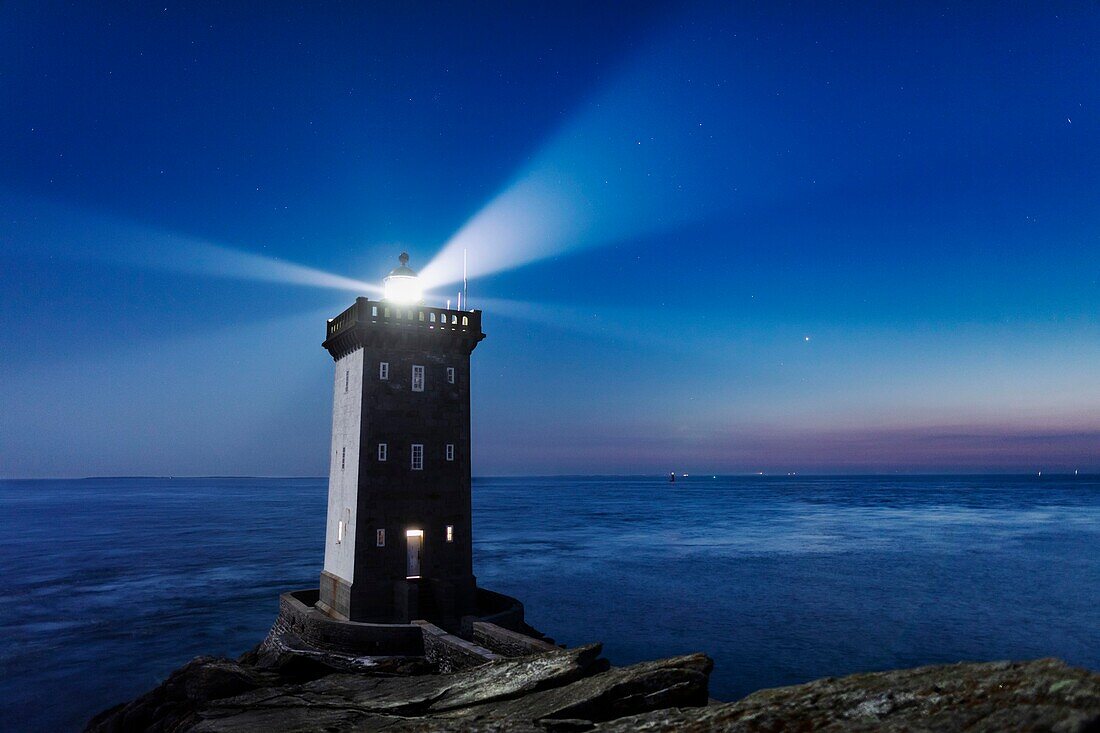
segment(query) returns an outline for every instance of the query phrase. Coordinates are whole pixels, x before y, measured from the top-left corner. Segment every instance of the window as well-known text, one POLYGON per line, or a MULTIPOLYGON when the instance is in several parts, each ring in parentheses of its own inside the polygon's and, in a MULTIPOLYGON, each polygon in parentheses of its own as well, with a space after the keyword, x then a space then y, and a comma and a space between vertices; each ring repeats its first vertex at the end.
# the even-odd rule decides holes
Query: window
POLYGON ((345 385, 344 385, 346 394, 348 392, 349 384, 350 371, 346 370, 345 373, 345 385))
POLYGON ((346 447, 342 447, 341 452, 341 470, 345 470, 346 447))
POLYGON ((424 367, 419 365, 414 365, 412 368, 412 391, 420 392, 424 391, 424 367))
POLYGON ((385 529, 376 529, 376 547, 384 547, 386 543, 385 529))
POLYGON ((379 461, 386 461, 388 457, 388 447, 387 443, 379 443, 377 456, 379 461))
POLYGON ((423 444, 413 444, 411 447, 411 470, 423 470, 423 444))
POLYGON ((388 380, 389 372, 389 364, 386 362, 380 362, 379 367, 379 380, 388 380))
POLYGON ((421 322, 425 321, 425 315, 423 311, 419 311, 419 319, 421 322))
POLYGON ((447 381, 448 383, 453 384, 455 383, 455 367, 447 367, 446 371, 447 381))
POLYGON ((469 324, 468 317, 463 315, 462 320, 462 325, 464 326, 468 326, 469 324))
POLYGON ((446 461, 453 461, 455 453, 455 448, 454 444, 446 444, 446 461))
POLYGON ((338 531, 337 533, 336 544, 341 544, 345 538, 346 525, 344 521, 340 520, 338 523, 338 531))
POLYGON ((453 542, 454 536, 454 525, 446 525, 446 542, 453 542))
POLYGON ((435 323, 436 321, 436 313, 432 311, 429 315, 429 318, 431 323, 435 323))
POLYGON ((372 306, 371 313, 372 317, 377 317, 378 315, 378 310, 377 306, 372 306))

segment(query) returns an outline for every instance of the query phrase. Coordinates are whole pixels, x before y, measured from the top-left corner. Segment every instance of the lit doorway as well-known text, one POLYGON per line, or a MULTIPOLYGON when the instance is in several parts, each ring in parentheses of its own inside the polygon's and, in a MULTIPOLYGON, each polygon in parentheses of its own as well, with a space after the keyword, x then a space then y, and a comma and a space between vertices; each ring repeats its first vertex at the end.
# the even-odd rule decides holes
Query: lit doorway
POLYGON ((407 546, 407 579, 416 579, 420 578, 421 572, 421 553, 423 542, 423 530, 415 529, 406 530, 407 546))

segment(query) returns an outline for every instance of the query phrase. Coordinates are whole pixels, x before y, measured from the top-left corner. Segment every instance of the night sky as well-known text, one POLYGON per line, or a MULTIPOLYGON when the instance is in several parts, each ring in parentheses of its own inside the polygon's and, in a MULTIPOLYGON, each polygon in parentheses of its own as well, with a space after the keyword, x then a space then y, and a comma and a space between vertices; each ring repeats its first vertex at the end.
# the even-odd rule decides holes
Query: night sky
POLYGON ((379 283, 403 249, 433 288, 432 304, 457 296, 457 252, 470 252, 470 306, 483 309, 487 338, 473 354, 474 474, 1100 471, 1100 12, 1095 4, 642 4, 548 3, 328 4, 311 9, 272 3, 65 4, 38 1, 0 3, 0 477, 114 475, 325 475, 330 441, 332 362, 320 346, 326 321, 379 283))

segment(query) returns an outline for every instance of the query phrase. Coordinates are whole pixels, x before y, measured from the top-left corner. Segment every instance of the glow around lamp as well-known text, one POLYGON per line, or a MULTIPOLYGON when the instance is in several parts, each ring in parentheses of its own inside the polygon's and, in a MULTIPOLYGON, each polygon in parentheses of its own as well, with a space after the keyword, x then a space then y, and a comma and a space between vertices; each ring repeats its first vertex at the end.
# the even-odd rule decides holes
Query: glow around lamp
POLYGON ((391 302, 404 305, 418 303, 422 300, 423 290, 416 272, 407 266, 409 255, 403 252, 399 257, 399 266, 391 271, 384 279, 384 299, 391 302))

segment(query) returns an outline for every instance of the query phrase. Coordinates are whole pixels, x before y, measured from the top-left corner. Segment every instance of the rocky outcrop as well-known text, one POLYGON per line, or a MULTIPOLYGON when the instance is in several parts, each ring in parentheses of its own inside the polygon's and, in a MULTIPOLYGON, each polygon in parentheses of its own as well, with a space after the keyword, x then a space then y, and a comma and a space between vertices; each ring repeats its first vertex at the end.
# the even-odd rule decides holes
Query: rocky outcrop
POLYGON ((260 670, 229 660, 210 657, 198 657, 174 672, 158 687, 133 701, 104 711, 91 720, 86 729, 90 731, 159 731, 186 730, 194 723, 197 710, 210 701, 233 696, 254 689, 278 683, 282 678, 278 672, 260 670))
POLYGON ((450 674, 426 674, 406 659, 347 672, 345 665, 330 666, 316 656, 253 654, 236 661, 200 657, 176 672, 158 688, 130 703, 102 713, 89 724, 89 731, 191 731, 247 733, 258 731, 420 731, 551 732, 856 730, 861 731, 1049 731, 1056 733, 1100 731, 1100 676, 1051 659, 1020 663, 963 664, 830 678, 798 686, 760 691, 735 703, 708 704, 707 688, 712 662, 701 653, 613 669, 601 658, 599 644, 492 662, 450 674))
POLYGON ((828 678, 797 686, 764 690, 732 703, 688 710, 673 710, 619 719, 594 728, 602 733, 680 731, 966 731, 970 733, 991 733, 1003 731, 1048 731, 1052 733, 1092 733, 1100 730, 1100 675, 1071 667, 1058 660, 1046 659, 1020 663, 1004 662, 923 667, 915 669, 855 675, 837 679, 828 678))
POLYGON ((155 730, 160 731, 290 731, 382 729, 387 730, 501 730, 544 721, 603 721, 664 707, 706 704, 710 660, 700 654, 612 670, 600 654, 600 644, 518 658, 506 659, 450 674, 395 675, 390 671, 348 673, 327 667, 315 657, 266 659, 267 666, 200 657, 176 672, 161 686, 133 702, 103 713, 88 725, 91 731, 155 730))

